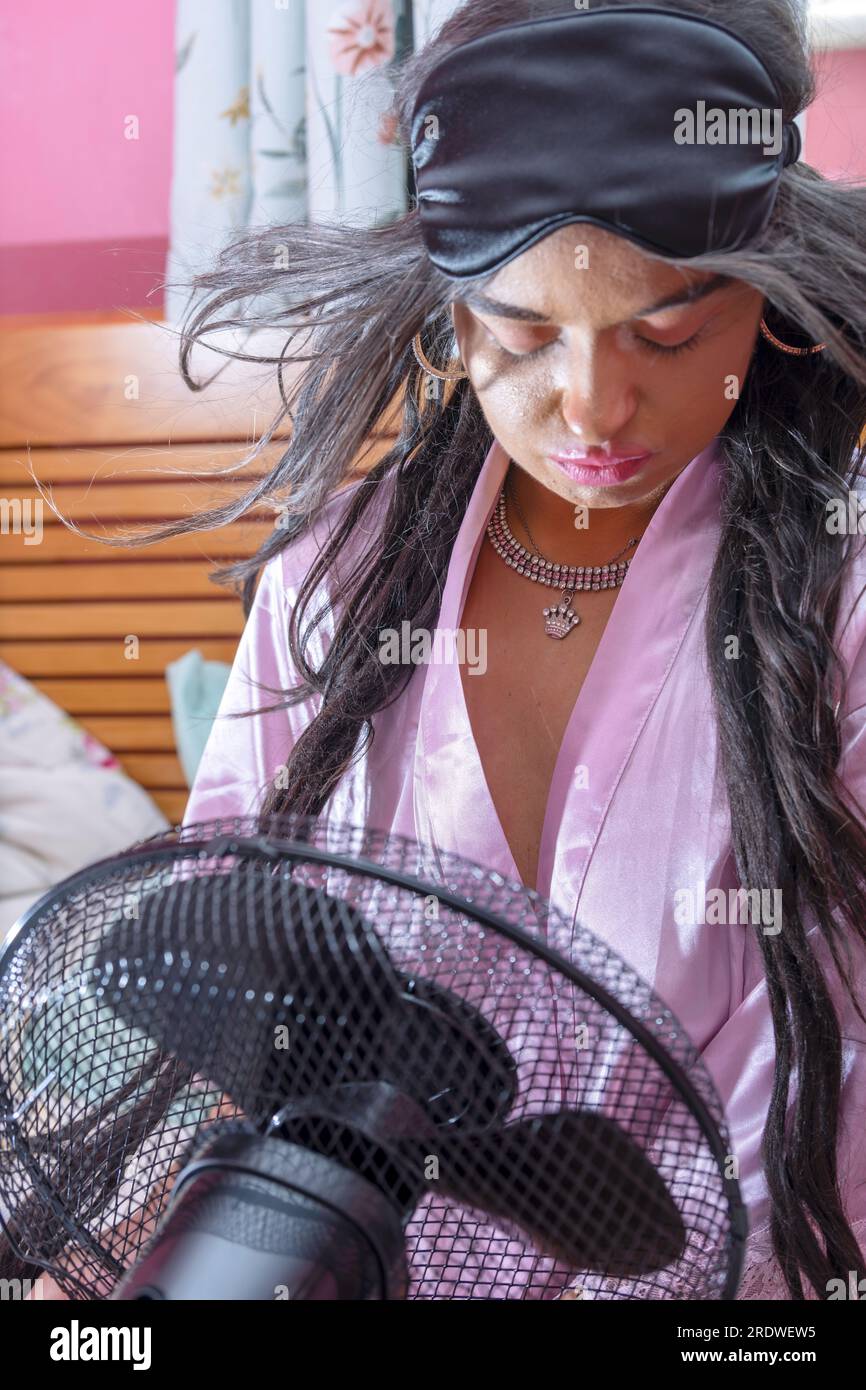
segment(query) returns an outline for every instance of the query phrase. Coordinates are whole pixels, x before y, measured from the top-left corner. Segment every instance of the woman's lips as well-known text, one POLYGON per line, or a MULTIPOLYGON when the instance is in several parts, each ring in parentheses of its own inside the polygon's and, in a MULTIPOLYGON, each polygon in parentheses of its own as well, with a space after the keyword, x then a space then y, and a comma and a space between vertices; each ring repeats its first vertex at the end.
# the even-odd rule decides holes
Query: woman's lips
POLYGON ((571 480, 580 484, 597 487, 609 486, 626 481, 637 474, 653 455, 653 451, 645 451, 635 454, 627 454, 623 451, 612 455, 552 454, 548 456, 551 462, 571 480))

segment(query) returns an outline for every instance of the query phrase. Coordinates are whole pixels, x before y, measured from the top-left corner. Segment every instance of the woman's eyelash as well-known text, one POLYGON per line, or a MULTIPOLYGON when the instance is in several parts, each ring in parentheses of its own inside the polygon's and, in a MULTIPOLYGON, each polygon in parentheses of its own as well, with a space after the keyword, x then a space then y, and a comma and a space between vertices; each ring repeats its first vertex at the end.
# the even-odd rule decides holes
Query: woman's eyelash
POLYGON ((518 353, 513 352, 503 347, 502 350, 510 357, 520 360, 524 360, 535 357, 554 345, 558 340, 553 339, 528 352, 518 353))
POLYGON ((645 338, 638 336, 638 341, 652 352, 672 356, 695 347, 701 339, 702 330, 698 330, 693 336, 679 344, 672 346, 666 346, 645 338))
POLYGON ((532 347, 531 352, 513 352, 492 333, 486 326, 484 330, 494 347, 498 347, 499 351, 505 353, 507 357, 513 357, 517 361, 524 361, 531 357, 538 357, 538 354, 544 352, 556 342, 556 338, 551 338, 549 343, 542 343, 541 347, 532 347))
POLYGON ((486 331, 491 341, 496 348, 507 356, 516 360, 525 360, 535 357, 546 350, 554 344, 557 340, 553 339, 528 352, 514 352, 505 347, 495 336, 493 333, 486 329, 486 331))
MULTIPOLYGON (((667 346, 637 335, 637 340, 651 352, 662 355, 672 356, 696 347, 701 340, 702 330, 699 329, 692 337, 677 345, 667 346)), ((535 357, 554 345, 559 340, 553 339, 528 352, 517 353, 508 349, 496 339, 494 335, 490 334, 493 343, 507 356, 519 361, 527 360, 535 357)))

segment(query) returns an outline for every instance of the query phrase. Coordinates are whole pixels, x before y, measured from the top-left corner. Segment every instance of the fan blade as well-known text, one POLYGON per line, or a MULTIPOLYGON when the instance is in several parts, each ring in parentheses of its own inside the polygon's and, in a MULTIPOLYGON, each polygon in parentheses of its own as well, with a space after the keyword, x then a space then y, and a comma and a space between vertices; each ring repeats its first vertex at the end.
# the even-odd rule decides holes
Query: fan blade
POLYGON ((402 1008, 403 984, 375 932, 355 910, 340 900, 269 873, 249 873, 241 891, 227 892, 220 874, 183 884, 170 884, 143 897, 138 918, 116 922, 93 962, 103 975, 104 1001, 129 1025, 146 1033, 160 1048, 177 1056, 225 1093, 250 1117, 276 1107, 285 1096, 376 1074, 377 1036, 392 1010, 402 1008), (238 922, 256 923, 257 931, 245 950, 238 922), (287 1035, 288 1048, 278 1046, 276 1030, 283 1025, 287 1035), (208 934, 192 950, 193 927, 208 934))
POLYGON ((378 934, 359 913, 339 899, 271 874, 255 873, 238 895, 250 920, 270 924, 250 951, 241 949, 235 920, 238 905, 218 875, 160 889, 144 897, 138 919, 116 923, 95 961, 107 984, 106 1002, 125 1021, 204 1076, 251 1117, 294 1096, 312 1094, 357 1081, 387 1080, 426 1108, 437 1124, 469 1118, 477 1129, 507 1116, 516 1089, 514 1061, 503 1041, 479 1011, 445 988, 422 978, 408 978, 397 972, 378 934), (206 923, 208 945, 184 952, 182 944, 192 933, 178 931, 177 920, 206 923), (287 1028, 289 1048, 275 1048, 275 1031, 281 1023, 287 1028), (229 970, 219 974, 222 952, 238 972, 237 984, 229 970), (180 892, 190 896, 181 909, 177 903, 180 892), (166 962, 167 942, 178 943, 166 962))
POLYGON ((536 1116, 480 1135, 456 1131, 439 1136, 440 1177, 435 1186, 464 1204, 528 1231, 541 1250, 576 1269, 602 1271, 610 1276, 631 1277, 662 1269, 682 1255, 686 1232, 677 1207, 654 1165, 618 1124, 597 1112, 585 1110, 536 1116))

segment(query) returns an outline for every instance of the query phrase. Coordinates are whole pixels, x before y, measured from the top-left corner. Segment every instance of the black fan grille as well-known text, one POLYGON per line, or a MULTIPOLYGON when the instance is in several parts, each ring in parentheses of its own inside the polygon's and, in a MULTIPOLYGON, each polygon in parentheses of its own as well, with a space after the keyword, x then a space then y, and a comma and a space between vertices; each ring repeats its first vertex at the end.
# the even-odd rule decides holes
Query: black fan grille
MULTIPOLYGON (((0 974, 0 1189, 9 1249, 49 1269, 71 1297, 103 1297, 141 1252, 165 1207, 174 1179, 214 1120, 236 1119, 263 1131, 286 1096, 287 1057, 293 1097, 365 1078, 381 1061, 382 1039, 357 1001, 381 1003, 394 981, 425 1009, 425 992, 447 990, 462 1029, 461 1000, 498 1036, 503 1067, 510 1058, 508 1112, 471 1143, 461 1141, 453 1094, 432 1101, 421 1082, 449 1058, 431 1056, 429 1042, 401 1034, 392 1052, 419 1086, 437 1133, 363 1148, 367 1174, 398 1200, 414 1183, 418 1195, 405 1224, 411 1297, 720 1298, 734 1294, 744 1230, 738 1190, 725 1168, 730 1147, 721 1107, 708 1074, 674 1015, 633 971, 590 932, 566 922, 535 894, 456 856, 435 854, 399 836, 285 816, 267 826, 269 855, 236 845, 255 831, 254 821, 212 822, 159 835, 77 877, 65 894, 48 895, 29 917, 0 974), (613 1120, 654 1166, 678 1210, 687 1237, 679 1259, 641 1277, 580 1266, 540 1240, 538 1232, 606 1227, 613 1245, 644 1216, 649 1194, 602 1127, 580 1129, 578 1149, 544 1139, 525 1151, 509 1141, 505 1128, 577 1108, 592 1118, 613 1120), (284 993, 287 912, 310 985, 306 996, 284 993), (150 1034, 159 1021, 185 1039, 180 1051, 158 1047, 150 1034), (287 1050, 263 1070, 262 1040, 279 1030, 287 1050), (307 889, 331 896, 321 916, 305 908, 307 889), (344 861, 363 860, 396 881, 360 871, 344 861), (621 1202, 611 1197, 621 1179, 633 1188, 621 1202), (465 1194, 481 1190, 486 1200, 477 1208, 465 1194), (663 1047, 667 1068, 653 1054, 652 1039, 663 1047), (558 972, 549 951, 569 964, 558 972)), ((359 1156, 334 1149, 334 1121, 311 1116, 305 1132, 346 1161, 359 1156)), ((460 1103, 503 1080, 460 1073, 460 1103)))

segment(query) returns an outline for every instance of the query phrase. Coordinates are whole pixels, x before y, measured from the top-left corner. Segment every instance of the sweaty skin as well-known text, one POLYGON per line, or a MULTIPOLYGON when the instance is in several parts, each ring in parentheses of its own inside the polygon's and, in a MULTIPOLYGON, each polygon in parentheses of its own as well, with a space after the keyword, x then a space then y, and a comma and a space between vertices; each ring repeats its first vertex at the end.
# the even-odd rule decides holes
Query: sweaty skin
POLYGON ((565 563, 603 564, 633 536, 640 537, 669 485, 723 427, 737 404, 736 383, 742 388, 757 339, 765 299, 759 290, 735 279, 704 297, 648 315, 643 311, 694 284, 714 280, 714 272, 677 269, 655 260, 622 237, 583 222, 558 229, 500 269, 482 293, 545 318, 546 322, 523 321, 474 305, 470 285, 451 309, 462 360, 491 429, 513 461, 511 481, 540 552, 565 563), (628 482, 606 487, 585 487, 564 476, 546 457, 551 450, 635 443, 658 452, 645 468, 628 482), (579 503, 588 509, 586 529, 575 530, 573 509, 579 503), (646 344, 676 348, 694 337, 694 344, 671 355, 646 344))

